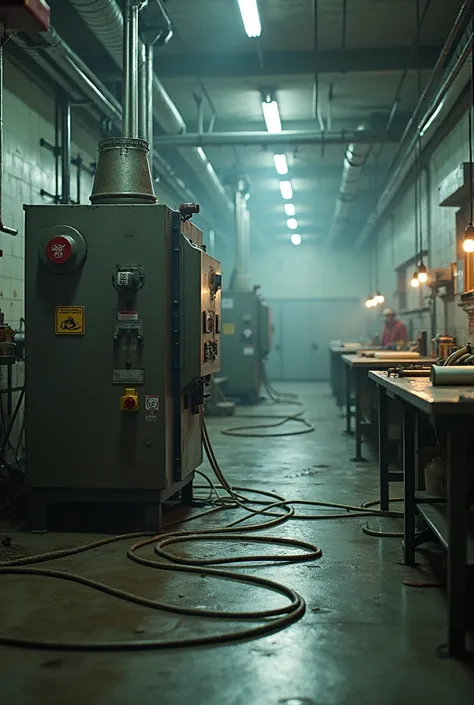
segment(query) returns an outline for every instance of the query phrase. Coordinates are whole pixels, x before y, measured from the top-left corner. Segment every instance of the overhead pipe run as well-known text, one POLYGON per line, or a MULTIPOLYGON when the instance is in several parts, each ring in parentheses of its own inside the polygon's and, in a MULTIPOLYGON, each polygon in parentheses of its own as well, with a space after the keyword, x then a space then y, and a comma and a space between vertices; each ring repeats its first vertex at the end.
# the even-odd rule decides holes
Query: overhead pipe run
MULTIPOLYGON (((69 0, 72 5, 114 61, 118 67, 122 68, 122 33, 123 17, 116 0, 69 0)), ((201 182, 209 194, 214 197, 214 201, 228 224, 233 208, 226 191, 202 148, 198 150, 197 146, 193 149, 180 149, 180 154, 188 164, 201 182)), ((173 134, 180 134, 186 132, 186 125, 178 110, 156 75, 153 74, 153 92, 154 116, 158 123, 165 132, 173 134)), ((139 46, 143 43, 139 39, 139 46)))
POLYGON ((234 132, 188 133, 177 135, 165 135, 154 138, 154 147, 171 146, 182 148, 191 146, 195 148, 225 146, 280 145, 323 144, 329 146, 333 145, 358 144, 377 144, 385 142, 398 142, 397 138, 388 134, 353 131, 334 132, 307 130, 286 130, 276 133, 272 133, 261 131, 234 132))
POLYGON ((469 0, 464 3, 448 36, 428 82, 422 94, 400 141, 400 146, 390 168, 390 175, 386 186, 378 201, 376 209, 370 215, 365 226, 360 233, 355 243, 355 249, 361 248, 368 239, 380 219, 392 202, 412 167, 419 130, 425 138, 428 132, 433 130, 436 120, 440 121, 449 109, 449 96, 457 91, 458 96, 469 80, 468 71, 462 69, 471 51, 474 37, 469 30, 459 56, 453 60, 451 68, 435 98, 428 103, 432 95, 436 78, 442 75, 445 65, 446 59, 457 42, 461 41, 462 35, 472 15, 474 4, 473 0, 469 0), (423 115, 421 110, 428 104, 423 115), (410 133, 414 134, 408 142, 410 133))
MULTIPOLYGON (((340 236, 343 231, 347 226, 352 216, 353 202, 357 195, 364 165, 366 164, 371 148, 370 144, 364 143, 357 144, 351 143, 347 149, 345 155, 342 175, 337 199, 329 236, 329 240, 333 241, 340 236)), ((366 133, 361 127, 360 131, 361 137, 366 133)))
POLYGON ((3 96, 4 92, 3 87, 3 70, 4 48, 4 28, 2 23, 0 23, 0 231, 9 235, 15 236, 19 233, 16 229, 5 225, 3 221, 3 96))
POLYGON ((248 210, 247 203, 250 194, 248 181, 241 177, 236 180, 234 194, 234 215, 235 237, 235 265, 230 282, 230 290, 235 291, 251 291, 252 287, 248 274, 250 231, 250 214, 248 210))

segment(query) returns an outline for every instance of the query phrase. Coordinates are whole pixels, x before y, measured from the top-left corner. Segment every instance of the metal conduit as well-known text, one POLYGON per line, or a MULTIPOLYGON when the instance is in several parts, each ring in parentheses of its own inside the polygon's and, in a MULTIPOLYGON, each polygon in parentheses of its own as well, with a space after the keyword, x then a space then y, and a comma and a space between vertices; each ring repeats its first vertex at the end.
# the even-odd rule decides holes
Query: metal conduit
POLYGON ((309 144, 341 145, 354 144, 369 144, 387 142, 398 142, 398 138, 382 133, 374 133, 354 131, 333 132, 309 130, 283 130, 278 133, 271 133, 264 131, 230 132, 192 133, 177 135, 167 135, 156 137, 154 141, 155 147, 166 146, 184 147, 189 146, 199 147, 208 146, 286 145, 309 144))
POLYGON ((360 144, 351 143, 348 148, 345 155, 342 176, 331 227, 329 235, 329 241, 334 240, 339 237, 351 218, 352 203, 357 195, 361 176, 371 148, 369 144, 364 143, 360 144))
MULTIPOLYGON (((400 146, 392 163, 388 182, 380 198, 376 208, 369 217, 366 225, 359 235, 355 243, 357 249, 361 247, 370 236, 377 223, 392 201, 408 174, 413 162, 413 153, 418 137, 418 131, 427 125, 438 110, 437 120, 442 120, 444 110, 448 110, 448 104, 451 94, 460 92, 469 79, 470 73, 463 67, 472 48, 473 36, 469 32, 459 57, 455 59, 451 68, 434 100, 429 104, 436 78, 441 76, 444 68, 444 62, 457 41, 461 41, 462 34, 467 21, 471 18, 474 4, 473 0, 468 0, 463 5, 450 32, 431 75, 430 79, 422 94, 400 141, 400 146), (416 126, 417 130, 407 145, 408 137, 416 126), (424 115, 421 111, 425 108, 424 115)), ((434 122, 428 127, 432 131, 435 126, 434 122)))
MULTIPOLYGON (((106 117, 120 129, 122 117, 121 106, 107 89, 64 41, 51 26, 48 32, 41 33, 41 38, 45 41, 45 45, 41 46, 36 42, 34 46, 29 45, 19 34, 11 34, 11 39, 43 69, 52 78, 54 82, 65 90, 72 98, 77 99, 86 97, 91 102, 83 107, 96 119, 106 117)), ((164 182, 176 193, 176 202, 180 202, 184 198, 190 202, 194 202, 198 199, 186 186, 166 161, 155 152, 152 157, 156 170, 163 176, 164 182)))
MULTIPOLYGON (((123 17, 116 0, 70 0, 71 4, 101 43, 118 66, 122 69, 122 37, 123 17)), ((228 197, 226 191, 202 149, 183 149, 180 153, 212 196, 227 220, 233 209, 228 197)), ((178 110, 156 75, 153 75, 153 91, 154 117, 166 133, 177 134, 186 132, 186 125, 178 110)))

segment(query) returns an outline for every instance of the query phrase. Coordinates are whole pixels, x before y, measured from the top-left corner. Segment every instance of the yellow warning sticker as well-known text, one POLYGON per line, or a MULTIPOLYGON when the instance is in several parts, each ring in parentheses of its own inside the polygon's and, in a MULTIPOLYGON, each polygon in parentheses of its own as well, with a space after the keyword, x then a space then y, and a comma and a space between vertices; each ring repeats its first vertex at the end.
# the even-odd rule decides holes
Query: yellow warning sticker
POLYGON ((226 335, 234 335, 235 333, 235 324, 233 323, 224 323, 223 326, 223 334, 226 335))
POLYGON ((66 307, 58 306, 55 310, 55 331, 56 335, 83 335, 85 331, 85 306, 66 307))

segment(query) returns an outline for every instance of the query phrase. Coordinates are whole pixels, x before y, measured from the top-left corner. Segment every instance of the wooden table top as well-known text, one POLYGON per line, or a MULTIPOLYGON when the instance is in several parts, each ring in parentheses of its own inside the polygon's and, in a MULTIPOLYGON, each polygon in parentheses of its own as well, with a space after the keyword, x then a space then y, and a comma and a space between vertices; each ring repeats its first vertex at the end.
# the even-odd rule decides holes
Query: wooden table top
POLYGON ((386 358, 380 359, 376 358, 359 356, 355 354, 342 355, 342 360, 351 367, 356 368, 361 368, 371 370, 384 370, 401 364, 428 365, 436 364, 436 359, 429 357, 409 358, 405 359, 397 358, 386 358))

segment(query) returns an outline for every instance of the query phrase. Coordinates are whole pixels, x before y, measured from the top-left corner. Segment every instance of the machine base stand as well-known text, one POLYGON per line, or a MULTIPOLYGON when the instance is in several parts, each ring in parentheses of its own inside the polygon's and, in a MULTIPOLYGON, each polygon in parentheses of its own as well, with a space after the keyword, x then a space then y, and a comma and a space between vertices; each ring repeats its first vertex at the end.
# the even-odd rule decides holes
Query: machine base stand
POLYGON ((151 505, 145 505, 145 528, 146 532, 153 533, 159 533, 162 528, 162 504, 155 504, 151 505))

